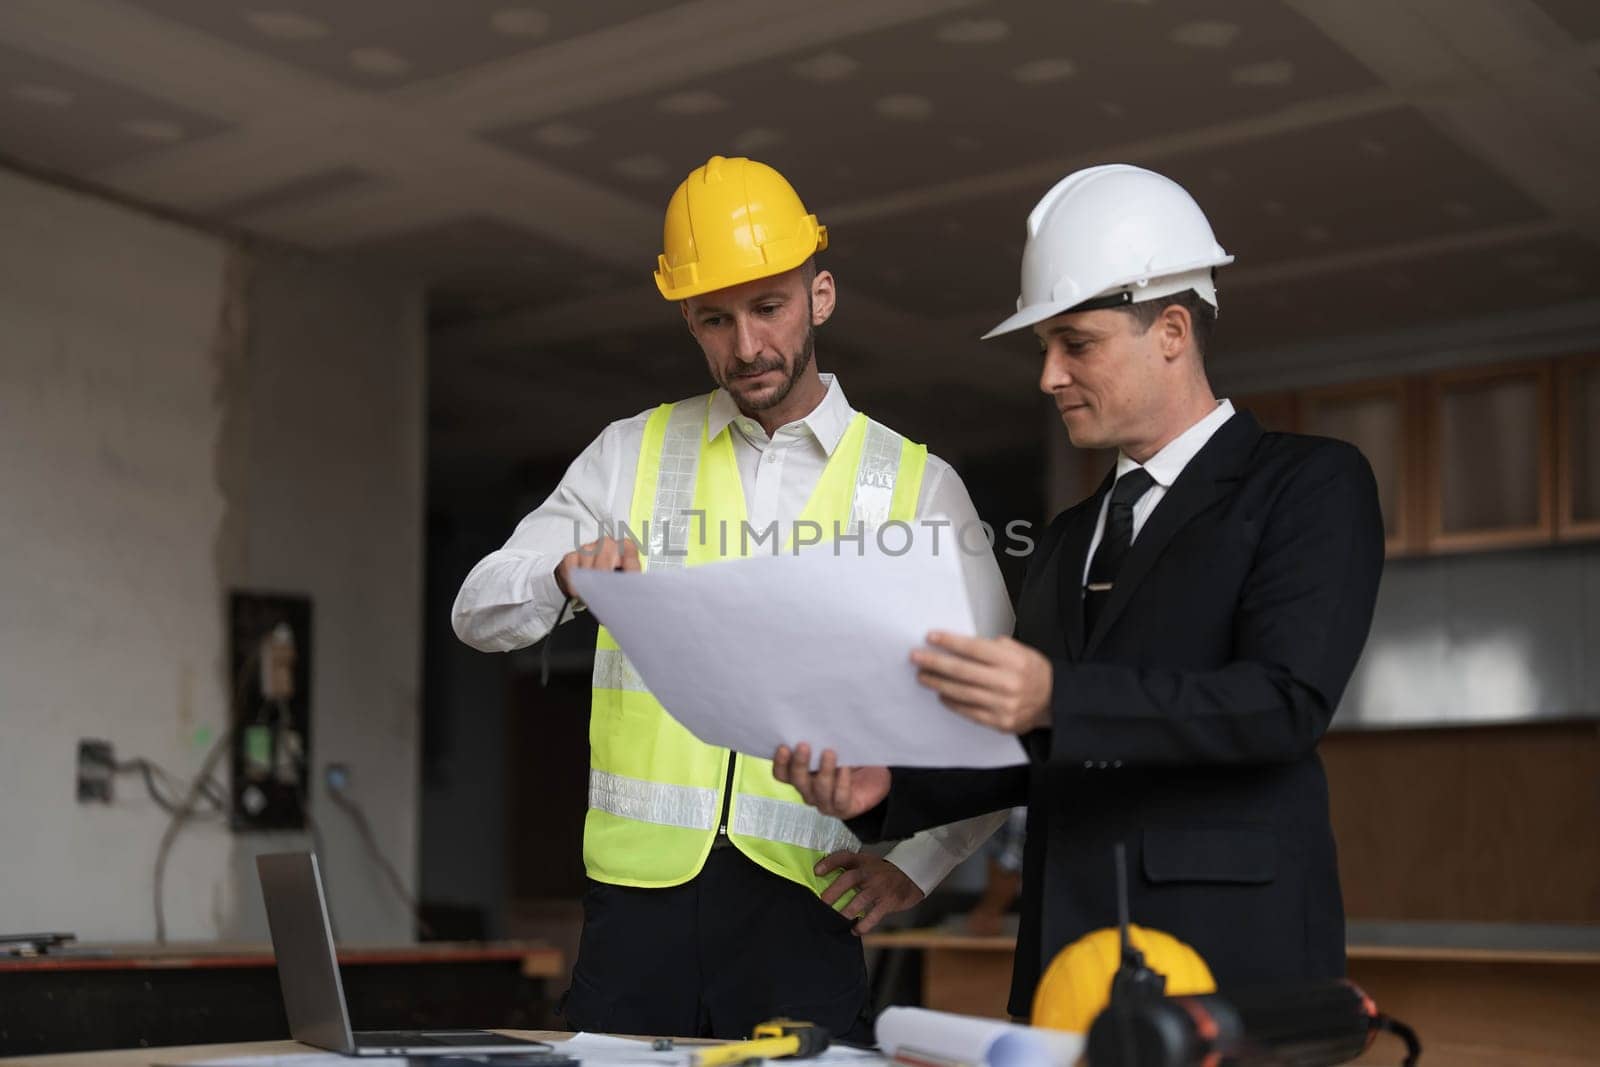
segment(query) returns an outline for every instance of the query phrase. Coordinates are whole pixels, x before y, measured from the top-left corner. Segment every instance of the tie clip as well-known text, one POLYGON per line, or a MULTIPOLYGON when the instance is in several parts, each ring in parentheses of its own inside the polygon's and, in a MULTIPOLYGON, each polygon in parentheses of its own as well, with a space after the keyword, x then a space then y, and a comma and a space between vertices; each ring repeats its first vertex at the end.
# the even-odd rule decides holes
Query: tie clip
POLYGON ((1103 592, 1110 591, 1113 587, 1113 583, 1109 582, 1100 582, 1096 583, 1090 583, 1086 585, 1086 591, 1093 592, 1103 592))

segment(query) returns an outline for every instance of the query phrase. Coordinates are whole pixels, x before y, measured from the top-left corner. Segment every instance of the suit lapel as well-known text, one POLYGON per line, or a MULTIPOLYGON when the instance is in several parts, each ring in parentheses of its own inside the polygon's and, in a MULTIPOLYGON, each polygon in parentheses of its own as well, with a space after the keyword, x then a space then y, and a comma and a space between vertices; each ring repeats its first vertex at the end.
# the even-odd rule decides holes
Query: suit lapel
POLYGON ((1198 515, 1231 490, 1262 432, 1259 425, 1249 413, 1240 411, 1227 421, 1188 463, 1146 521, 1123 560, 1115 584, 1091 634, 1087 635, 1083 655, 1092 654, 1174 536, 1198 515))

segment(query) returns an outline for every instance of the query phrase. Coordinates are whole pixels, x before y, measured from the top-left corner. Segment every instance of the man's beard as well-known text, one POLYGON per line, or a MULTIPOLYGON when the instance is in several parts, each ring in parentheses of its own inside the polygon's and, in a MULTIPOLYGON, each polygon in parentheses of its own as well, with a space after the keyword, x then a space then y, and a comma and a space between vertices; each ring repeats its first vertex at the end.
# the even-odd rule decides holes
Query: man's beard
MULTIPOLYGON (((810 365, 814 355, 815 334, 813 326, 808 325, 805 337, 800 350, 790 361, 790 369, 783 382, 768 395, 746 400, 744 395, 734 389, 730 383, 736 381, 732 376, 718 383, 739 401, 741 407, 751 411, 761 411, 768 410, 781 404, 810 365)), ((752 376, 770 371, 783 369, 783 360, 763 360, 741 368, 741 376, 752 376)))

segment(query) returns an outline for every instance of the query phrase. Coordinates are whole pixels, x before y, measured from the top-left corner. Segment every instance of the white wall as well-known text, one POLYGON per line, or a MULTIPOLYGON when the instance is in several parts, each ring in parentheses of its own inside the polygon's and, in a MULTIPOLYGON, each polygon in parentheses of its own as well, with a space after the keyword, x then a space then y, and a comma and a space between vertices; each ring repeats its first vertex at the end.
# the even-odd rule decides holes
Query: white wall
MULTIPOLYGON (((85 939, 146 940, 153 936, 151 869, 166 819, 132 779, 119 779, 114 806, 79 806, 74 799, 75 749, 81 736, 112 740, 120 758, 146 756, 187 778, 227 720, 225 594, 234 586, 308 594, 313 600, 313 766, 343 760, 389 857, 414 886, 424 385, 422 299, 415 289, 349 277, 320 264, 235 248, 220 239, 0 171, 0 524, 0 930, 70 929, 85 939)), ((216 822, 190 826, 173 849, 164 892, 170 938, 264 939, 266 930, 251 858, 258 851, 304 843, 303 835, 233 835, 216 822)), ((336 926, 347 940, 403 940, 410 927, 343 813, 316 796, 312 812, 324 830, 336 926)))

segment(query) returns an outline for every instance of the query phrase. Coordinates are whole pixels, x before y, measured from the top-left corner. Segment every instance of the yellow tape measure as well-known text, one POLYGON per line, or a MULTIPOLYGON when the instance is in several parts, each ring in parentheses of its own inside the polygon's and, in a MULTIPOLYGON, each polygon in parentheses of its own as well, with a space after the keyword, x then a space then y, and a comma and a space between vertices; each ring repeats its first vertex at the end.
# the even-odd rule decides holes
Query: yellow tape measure
POLYGON ((721 1067, 754 1059, 791 1058, 807 1058, 819 1054, 828 1047, 830 1036, 825 1029, 806 1022, 783 1019, 777 1019, 755 1026, 751 1040, 725 1044, 698 1051, 693 1056, 694 1067, 721 1067))

